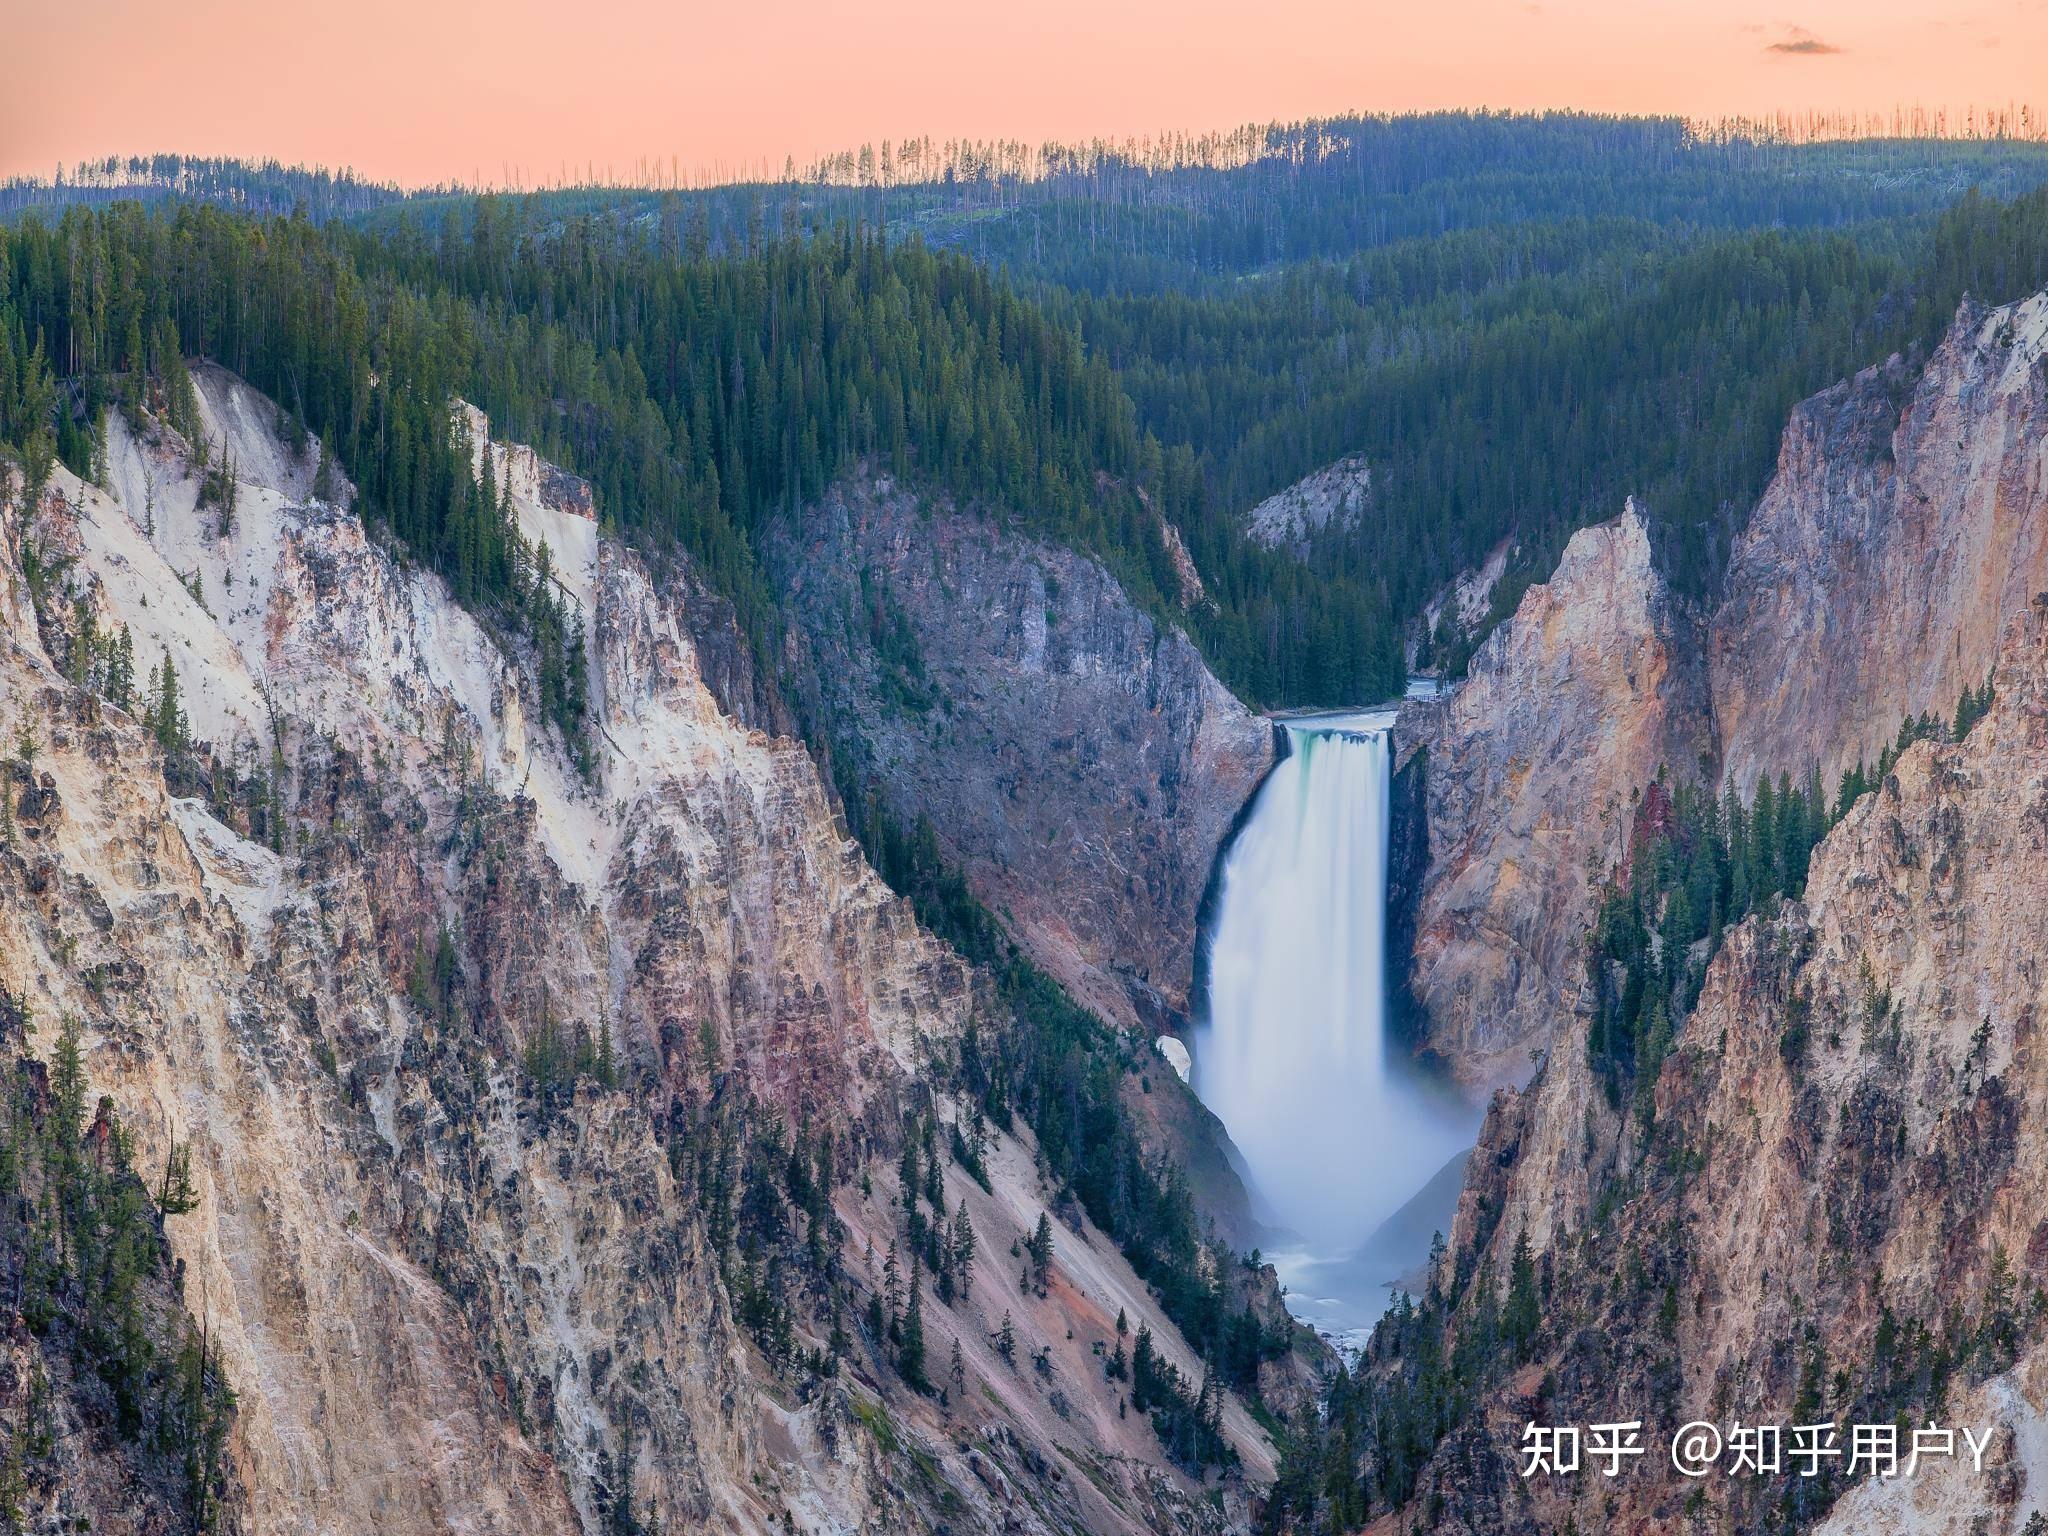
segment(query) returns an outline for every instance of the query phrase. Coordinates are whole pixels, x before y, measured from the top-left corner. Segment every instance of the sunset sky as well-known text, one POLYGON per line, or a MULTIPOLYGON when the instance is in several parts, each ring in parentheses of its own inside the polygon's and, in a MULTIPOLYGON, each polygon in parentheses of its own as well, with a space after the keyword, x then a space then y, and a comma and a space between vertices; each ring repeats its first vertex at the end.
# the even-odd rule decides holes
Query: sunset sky
POLYGON ((364 0, 318 6, 283 0, 4 0, 10 70, 0 101, 0 175, 43 174, 84 157, 165 149, 351 167, 378 179, 554 182, 568 166, 629 175, 642 159, 727 174, 868 142, 916 135, 1064 139, 1206 129, 1343 111, 1478 106, 1684 113, 2048 104, 2048 0, 1800 0, 1797 10, 1745 9, 1745 0, 1304 0, 1045 0, 996 6, 948 0, 773 0, 705 5, 693 0, 364 0))

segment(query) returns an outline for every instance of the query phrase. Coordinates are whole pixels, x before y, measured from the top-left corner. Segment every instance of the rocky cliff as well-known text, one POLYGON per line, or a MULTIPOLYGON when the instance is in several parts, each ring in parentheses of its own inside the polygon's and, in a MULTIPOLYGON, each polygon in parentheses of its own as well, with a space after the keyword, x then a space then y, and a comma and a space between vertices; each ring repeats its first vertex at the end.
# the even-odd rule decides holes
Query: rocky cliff
POLYGON ((1808 401, 1795 412, 1785 434, 1776 475, 1734 548, 1726 579, 1727 596, 1712 623, 1710 662, 1715 727, 1728 773, 1746 796, 1761 773, 1802 775, 1817 762, 1827 785, 1859 761, 1874 762, 1907 715, 1951 716, 1964 690, 1979 687, 1991 670, 2002 626, 2048 583, 2048 294, 1994 309, 1966 302, 1931 358, 1917 373, 1896 357, 1808 401))
POLYGON ((1326 531, 1348 531, 1356 526, 1372 496, 1372 471, 1364 455, 1351 455, 1337 461, 1270 496, 1246 513, 1245 536, 1269 548, 1286 547, 1304 555, 1315 538, 1326 531))
POLYGON ((1185 635, 1135 608, 1104 568, 1089 558, 1009 534, 987 521, 879 478, 845 481, 782 533, 778 576, 798 625, 801 654, 789 670, 834 747, 853 793, 871 792, 903 828, 928 818, 943 852, 1037 962, 1104 1017, 1136 1028, 1173 1029, 1188 1006, 1198 905, 1220 846, 1273 759, 1272 731, 1217 682, 1185 635))
MULTIPOLYGON (((1005 1299, 1007 1261, 1048 1204, 1028 1130, 986 1128, 983 1183, 956 1162, 932 1172, 940 1202, 970 1208, 986 1260, 978 1283, 923 1312, 935 1378, 957 1340, 962 1369, 945 1398, 909 1391, 853 1314, 900 1279, 883 1265, 897 1221, 890 1170, 906 1111, 956 1121, 951 1065, 968 1030, 997 1031, 983 978, 921 928, 843 834, 808 753, 721 708, 769 720, 773 700, 741 671, 699 660, 718 619, 597 531, 577 482, 471 424, 529 539, 550 546, 559 598, 588 626, 591 769, 582 773, 539 710, 524 642, 453 604, 444 586, 368 535, 338 477, 276 437, 276 409, 225 373, 200 371, 205 454, 158 421, 112 418, 103 487, 60 474, 38 508, 7 506, 0 662, 0 985, 37 1022, 76 1019, 86 1082, 117 1111, 134 1167, 150 1175, 189 1159, 192 1199, 163 1220, 184 1312, 202 1327, 240 1401, 227 1442, 230 1525, 257 1531, 847 1530, 1223 1528, 1246 1519, 1245 1489, 1272 1468, 1266 1437, 1233 1399, 1218 1418, 1245 1471, 1206 1491, 1169 1464, 1143 1413, 1126 1414, 1100 1360, 1121 1311, 1193 1382, 1202 1368, 1110 1240, 1068 1208, 1047 1287, 1005 1299), (1014 1314, 1012 1359, 995 1349, 1003 1315, 1014 1314)), ((47 1059, 57 1031, 38 1027, 27 1048, 47 1059)))
MULTIPOLYGON (((1967 304, 1921 371, 1894 360, 1802 405, 1787 431, 1778 474, 1737 549, 1723 603, 1698 632, 1665 603, 1646 550, 1605 585, 1574 578, 1572 553, 1476 660, 1467 690, 1402 722, 1431 783, 1415 974, 1448 1049, 1472 1052, 1471 997, 1548 1049, 1532 1082, 1494 1098, 1445 1256, 1418 1313, 1379 1342, 1367 1372, 1387 1424, 1411 1424, 1447 1360, 1458 1398, 1412 1487, 1399 1480, 1381 1528, 1462 1531, 1662 1529, 2032 1532, 2048 1501, 2048 1229, 2041 1226, 2038 1041, 2042 798, 2048 790, 2048 574, 2041 565, 2048 295, 1991 311, 1967 304), (1638 1072, 1588 1047, 1597 1015, 1585 958, 1557 940, 1587 933, 1597 885, 1645 854, 1660 822, 1629 800, 1665 769, 1753 793, 1763 776, 1872 763, 1908 714, 1944 719, 1989 676, 1994 702, 1975 726, 1913 745, 1819 844, 1797 900, 1771 901, 1714 947, 1696 1003, 1674 1002, 1675 1041, 1638 1072), (1991 1430, 1983 1470, 1945 1459, 1911 1477, 1874 1477, 1837 1459, 1815 1478, 1679 1477, 1668 1459, 1672 1431, 1688 1421, 1795 1424, 1889 1421, 1991 1430), (1525 1426, 1643 1419, 1650 1454, 1619 1477, 1520 1475, 1525 1426), (1576 830, 1544 847, 1513 837, 1515 816, 1532 803, 1577 810, 1576 830), (1537 641, 1597 634, 1599 649, 1577 666, 1503 663, 1574 654, 1537 641), (1525 959, 1548 1002, 1519 1015, 1513 1002, 1525 959), (1503 830, 1469 837, 1482 799, 1500 802, 1503 830), (1476 868, 1479 916, 1446 899, 1476 868), (1541 753, 1569 711, 1579 734, 1566 752, 1541 753)), ((1412 1464, 1413 1442, 1367 1453, 1378 1477, 1412 1464)), ((1583 556, 1630 542, 1625 524, 1573 540, 1583 556)))
POLYGON ((1787 426, 1775 476, 1734 548, 1719 604, 1705 617, 1676 604, 1658 573, 1639 517, 1575 535, 1550 583, 1533 589, 1472 660, 1469 680, 1444 704, 1411 708, 1403 737, 1427 751, 1429 867, 1417 901, 1412 987, 1429 1014, 1424 1038, 1469 1083, 1519 1082, 1566 1008, 1583 970, 1574 950, 1593 913, 1589 893, 1620 858, 1633 799, 1660 773, 1732 783, 1746 800, 1762 774, 1802 781, 1816 767, 1831 794, 1843 769, 1875 762, 1908 715, 1950 720, 1962 696, 1987 680, 2002 626, 2048 583, 2048 294, 1994 309, 1966 302, 1940 345, 1919 369, 1896 357, 1801 404, 1787 426))
POLYGON ((1558 1016, 1568 1010, 1582 973, 1580 941, 1592 917, 1595 888, 1624 845, 1636 795, 1663 770, 1694 771, 1707 719, 1684 621, 1654 567, 1647 527, 1632 502, 1617 520, 1574 535, 1550 581, 1527 591, 1512 619, 1494 631, 1471 662, 1468 679, 1445 698, 1409 706, 1398 729, 1402 754, 1425 753, 1427 866, 1414 901, 1411 985, 1427 1019, 1426 1046, 1471 1086, 1526 1079, 1558 1016))
POLYGON ((1528 1349, 1485 1370, 1475 1409, 1439 1448, 1415 1497, 1442 1508, 1432 1530, 1469 1531, 1653 1528, 1778 1529, 1785 1517, 1842 1531, 2019 1531, 2048 1504, 2048 1225, 2041 1220, 2048 1061, 2038 1035, 2048 799, 2048 610, 2016 620, 1996 670, 1997 705, 1961 743, 1916 745, 1881 788, 1855 805, 1817 852, 1804 898, 1734 929, 1656 1082, 1649 1114, 1613 1108, 1587 1058, 1582 1028, 1568 1028, 1530 1091, 1495 1105, 1439 1282, 1454 1296, 1452 1335, 1486 1329, 1484 1297, 1506 1291, 1514 1244, 1526 1236, 1541 1269, 1540 1323, 1528 1349), (1668 1463, 1669 1434, 1685 1421, 1882 1423, 1897 1418, 1993 1431, 1983 1470, 1945 1460, 1916 1479, 1851 1476, 1838 1461, 1821 1478, 1680 1478, 1668 1463), (1641 1418, 1655 1453, 1619 1478, 1519 1475, 1522 1425, 1641 1418))

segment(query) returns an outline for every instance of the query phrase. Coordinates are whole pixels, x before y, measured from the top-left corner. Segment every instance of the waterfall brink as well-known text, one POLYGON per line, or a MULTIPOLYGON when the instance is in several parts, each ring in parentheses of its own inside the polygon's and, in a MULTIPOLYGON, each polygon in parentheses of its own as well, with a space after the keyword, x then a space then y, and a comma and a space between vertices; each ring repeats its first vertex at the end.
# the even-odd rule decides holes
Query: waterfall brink
POLYGON ((1291 754, 1269 775, 1225 860, 1209 955, 1208 1013, 1195 1050, 1194 1087, 1228 1130, 1275 1220, 1323 1256, 1351 1255, 1469 1141, 1468 1128, 1433 1098, 1386 1042, 1386 894, 1391 812, 1391 710, 1303 719, 1287 724, 1291 754))

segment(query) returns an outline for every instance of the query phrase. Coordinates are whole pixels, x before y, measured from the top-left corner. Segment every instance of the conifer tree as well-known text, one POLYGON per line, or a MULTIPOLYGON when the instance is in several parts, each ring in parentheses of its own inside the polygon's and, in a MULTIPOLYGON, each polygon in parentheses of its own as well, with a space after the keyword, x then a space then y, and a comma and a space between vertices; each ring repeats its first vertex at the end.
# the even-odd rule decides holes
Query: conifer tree
POLYGON ((1032 1283, 1042 1295, 1047 1289, 1054 1255, 1054 1240, 1048 1215, 1042 1211, 1032 1235, 1027 1244, 1032 1283))
POLYGON ((930 1391, 930 1385, 925 1372, 925 1341, 921 1297, 921 1263, 914 1253, 908 1292, 908 1300, 902 1326, 902 1340, 898 1356, 899 1371, 907 1383, 919 1391, 930 1391))
POLYGON ((1502 1334, 1512 1346, 1517 1360, 1525 1360, 1540 1325, 1540 1307, 1534 1262, 1526 1231, 1517 1236, 1510 1267, 1510 1286, 1501 1321, 1502 1334))
POLYGON ((977 1239, 964 1196, 958 1207, 952 1226, 949 1245, 952 1268, 960 1294, 964 1297, 971 1293, 973 1265, 977 1249, 977 1239))

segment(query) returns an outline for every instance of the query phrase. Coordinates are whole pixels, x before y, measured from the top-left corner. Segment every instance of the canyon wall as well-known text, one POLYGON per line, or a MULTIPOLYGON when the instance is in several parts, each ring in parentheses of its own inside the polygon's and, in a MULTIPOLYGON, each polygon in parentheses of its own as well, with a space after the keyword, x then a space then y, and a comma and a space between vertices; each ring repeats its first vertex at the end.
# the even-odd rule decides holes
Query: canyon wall
POLYGON ((1624 846, 1635 798, 1661 771, 1694 772, 1706 721, 1697 665, 1689 660, 1685 623, 1653 565, 1648 529, 1632 502, 1617 520, 1574 534, 1549 582, 1528 589, 1515 613, 1475 653, 1467 680, 1444 698, 1409 705, 1397 730, 1404 756, 1423 753, 1428 864, 1415 897, 1410 985, 1427 1019, 1425 1045, 1470 1086, 1523 1081, 1577 992, 1582 974, 1581 939, 1592 917, 1598 883, 1624 846))
POLYGON ((1882 788, 1858 802, 1817 851, 1804 898, 1732 929, 1656 1083, 1651 1118, 1610 1105, 1572 1025, 1529 1091, 1501 1099, 1476 1152, 1453 1246, 1458 1273, 1506 1278, 1515 1241, 1526 1236, 1544 1273, 1540 1342, 1528 1367, 1502 1376, 1438 1453, 1418 1498, 1448 1501, 1437 1531, 1657 1527, 1688 1512, 1730 1530, 1778 1529, 1788 1484, 1798 1522, 1840 1530, 2020 1530, 2048 1498, 2048 1319, 2035 1299, 2048 1281, 2048 1224, 2041 1219, 2048 1061, 2040 1035, 2048 815, 2048 609, 2015 619, 1995 671, 1997 703, 1962 742, 1915 745, 1882 788), (1899 1416, 1996 1431, 1982 1474, 1949 1464, 1920 1479, 1681 1479, 1663 1458, 1672 1430, 1687 1419, 1887 1421, 1899 1416), (1519 1477, 1521 1424, 1643 1418, 1656 1454, 1624 1478, 1519 1477))
POLYGON ((1441 703, 1412 705, 1402 727, 1407 749, 1426 752, 1430 862, 1417 899, 1411 985, 1428 1014, 1424 1042, 1471 1084, 1519 1083, 1569 1005, 1583 973, 1576 947, 1592 916, 1592 893, 1621 858, 1633 800, 1658 774, 1733 783, 1747 800, 1762 773, 1802 781, 1816 765, 1831 796, 1843 769, 1875 761, 1908 715, 1950 720, 1962 695, 1988 679, 2002 627, 2048 584, 2048 294, 1994 309, 1967 302, 1921 369, 1894 358, 1801 404, 1786 427, 1777 472, 1734 549, 1718 606, 1700 616, 1675 599, 1656 569, 1644 523, 1635 516, 1575 535, 1550 583, 1533 589, 1472 660, 1469 679, 1441 703))
POLYGON ((870 790, 904 829, 928 818, 941 850, 1035 960, 1104 1018, 1133 1028, 1176 1029, 1190 1002, 1197 910, 1219 848, 1274 757, 1272 731, 1213 676, 1186 635, 1136 608, 1095 560, 1018 535, 880 477, 845 481, 780 533, 777 577, 799 628, 791 674, 854 784, 870 790))
POLYGON ((1994 309, 1967 302, 1918 374, 1896 357, 1801 404, 1786 430, 1775 476, 1731 553, 1723 602, 1712 623, 1710 662, 1715 727, 1728 774, 1746 797, 1762 772, 1801 778, 1817 762, 1828 787, 1859 761, 1873 763, 1908 715, 1952 716, 1961 695, 1987 679, 2004 624, 2048 583, 2048 294, 1994 309))
MULTIPOLYGON (((1109 1238, 1068 1209, 1047 1293, 1015 1295, 1005 1258, 1049 1207, 1028 1130, 988 1130, 985 1185, 951 1162, 938 1179, 946 1208, 971 1207, 985 1260, 978 1286, 924 1313, 933 1360, 960 1346, 958 1396, 915 1394, 842 1309, 884 1289, 897 1202, 887 1180, 906 1110, 959 1119, 950 1066, 968 1029, 996 1030, 986 979, 928 934, 863 861, 801 743, 765 732, 774 698, 734 662, 701 664, 704 641, 743 654, 687 581, 664 583, 590 521, 587 487, 469 422, 528 539, 550 546, 559 597, 587 626, 591 707, 587 772, 541 713, 526 645, 454 604, 443 584, 370 536, 334 474, 332 500, 315 497, 317 458, 276 438, 277 409, 231 376, 198 371, 208 458, 159 421, 111 417, 103 487, 60 473, 39 507, 6 511, 0 698, 7 817, 0 835, 0 983, 38 1023, 76 1018, 90 1090, 111 1100, 146 1178, 189 1146, 195 1198, 163 1223, 183 1289, 240 1399, 230 1439, 233 1529, 287 1531, 840 1530, 1241 1529, 1271 1444, 1234 1398, 1220 1416, 1244 1470, 1206 1489, 1168 1463, 1144 1413, 1124 1414, 1101 1362, 1120 1312, 1193 1381, 1203 1368, 1109 1238), (767 1280, 718 1225, 737 1158, 768 1132, 837 1147, 836 1175, 807 1225, 828 1267, 787 1285, 786 1327, 758 1315, 767 1280), (135 661, 128 705, 107 697, 105 644, 125 626, 135 661), (163 664, 175 667, 178 705, 159 712, 163 664), (995 1349, 1002 1318, 1013 1318, 1016 1364, 995 1349)), ((747 1196, 790 1225, 766 1262, 797 1264, 806 1242, 770 1182, 747 1196)), ((39 1026, 27 1047, 46 1060, 56 1032, 39 1026)))
MULTIPOLYGON (((1967 302, 1922 370, 1895 359, 1801 405, 1787 429, 1777 475, 1737 546, 1720 607, 1704 621, 1606 625, 1658 610, 1661 588, 1646 552, 1605 585, 1572 582, 1573 553, 1484 649, 1459 695, 1412 710, 1403 725, 1431 782, 1414 984, 1431 1005, 1429 1043, 1465 1065, 1491 1059, 1470 999, 1546 1051, 1531 1083, 1496 1093, 1433 1289, 1443 1347, 1478 1351, 1480 1389, 1437 1446, 1392 1530, 1427 1509, 1432 1531, 1664 1529, 2022 1532, 2048 1505, 2048 1233, 2042 1222, 2041 919, 2048 785, 2048 584, 2042 526, 2048 446, 2048 295, 1990 310, 1967 302), (1584 958, 1558 941, 1587 931, 1593 889, 1630 854, 1628 796, 1665 768, 1752 793, 1762 776, 1873 763, 1909 713, 1947 722, 1962 694, 1990 678, 1994 702, 1970 731, 1919 742, 1824 838, 1800 893, 1730 928, 1670 1051, 1646 1083, 1613 1082, 1589 1051, 1584 958), (1913 1478, 1682 1478, 1665 1457, 1680 1422, 1892 1421, 1992 1429, 1984 1470, 1946 1463, 1913 1478), (1651 1455, 1621 1478, 1520 1476, 1524 1426, 1642 1418, 1651 1455), (1528 1347, 1499 1342, 1520 1245, 1537 1275, 1537 1325, 1528 1347), (1577 812, 1546 846, 1515 839, 1515 817, 1530 802, 1577 812), (1595 653, 1544 670, 1538 637, 1598 636, 1595 653), (1474 839, 1474 805, 1499 804, 1503 831, 1474 839), (1568 751, 1529 749, 1577 731, 1568 751), (1518 1014, 1518 990, 1545 1000, 1518 1014)), ((1373 1363, 1390 1381, 1412 1366, 1396 1352, 1373 1363)))

